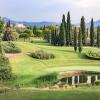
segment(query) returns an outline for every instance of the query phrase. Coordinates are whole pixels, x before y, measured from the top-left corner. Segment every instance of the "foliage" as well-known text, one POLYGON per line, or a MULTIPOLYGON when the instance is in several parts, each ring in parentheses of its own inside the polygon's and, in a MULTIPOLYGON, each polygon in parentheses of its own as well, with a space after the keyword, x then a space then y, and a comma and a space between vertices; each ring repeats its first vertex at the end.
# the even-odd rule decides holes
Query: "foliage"
POLYGON ((66 40, 67 46, 70 46, 71 42, 71 23, 70 12, 68 12, 67 17, 67 29, 66 40))
POLYGON ((92 17, 91 21, 90 34, 90 46, 92 46, 93 48, 94 44, 94 22, 92 17))
POLYGON ((38 59, 43 59, 41 60, 50 59, 54 59, 55 58, 54 54, 45 52, 46 51, 40 50, 38 50, 30 54, 31 57, 38 59))
POLYGON ((95 76, 92 76, 91 79, 92 86, 93 85, 95 84, 95 76))
POLYGON ((100 45, 100 27, 98 25, 97 30, 97 46, 99 49, 100 45))
POLYGON ((95 85, 100 85, 100 80, 96 80, 98 81, 95 81, 95 85))
POLYGON ((1 17, 0 18, 0 33, 4 32, 3 31, 4 25, 4 23, 1 17))
POLYGON ((22 33, 19 35, 21 36, 19 37, 24 39, 24 43, 26 39, 30 37, 29 36, 27 33, 22 33))
POLYGON ((90 59, 100 60, 100 50, 96 49, 92 49, 86 52, 86 56, 90 59))
POLYGON ((78 35, 77 37, 77 31, 75 26, 74 35, 74 49, 76 53, 77 49, 77 39, 78 35))
POLYGON ((4 50, 2 45, 0 40, 0 55, 4 55, 4 50))
POLYGON ((79 53, 83 52, 82 51, 82 36, 81 29, 79 29, 78 40, 79 44, 78 42, 79 53))
POLYGON ((80 25, 82 33, 82 41, 83 45, 86 45, 86 31, 85 20, 84 16, 82 16, 81 21, 81 25, 80 25))
POLYGON ((14 36, 12 34, 11 26, 10 21, 10 19, 6 24, 6 28, 3 36, 3 40, 6 41, 14 41, 15 38, 13 38, 14 36))
POLYGON ((3 44, 3 48, 6 53, 20 53, 21 51, 21 49, 16 46, 13 42, 6 42, 4 43, 3 44))
POLYGON ((44 75, 34 79, 34 84, 38 87, 50 86, 51 85, 55 83, 58 79, 58 74, 56 73, 49 73, 51 74, 44 75))
POLYGON ((0 80, 8 80, 12 78, 12 71, 8 58, 4 57, 5 56, 0 55, 0 80))
POLYGON ((32 30, 28 29, 23 32, 26 33, 30 36, 28 37, 32 36, 33 33, 32 30))
POLYGON ((12 32, 11 35, 12 39, 11 40, 13 41, 18 40, 19 36, 19 33, 15 32, 12 32))
POLYGON ((66 45, 66 26, 65 15, 63 15, 62 22, 60 26, 60 35, 59 33, 60 37, 60 41, 62 45, 66 45))
POLYGON ((39 28, 36 26, 34 26, 33 29, 33 33, 35 37, 42 37, 43 35, 43 30, 39 28))

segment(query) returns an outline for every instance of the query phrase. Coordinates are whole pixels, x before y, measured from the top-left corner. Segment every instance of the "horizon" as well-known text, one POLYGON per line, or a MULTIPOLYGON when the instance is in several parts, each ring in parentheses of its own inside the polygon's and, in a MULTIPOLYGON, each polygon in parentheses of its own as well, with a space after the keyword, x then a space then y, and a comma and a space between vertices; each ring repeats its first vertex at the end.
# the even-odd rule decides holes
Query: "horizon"
POLYGON ((96 21, 100 19, 100 16, 98 12, 96 11, 100 8, 99 4, 100 6, 100 1, 98 0, 69 0, 71 1, 65 0, 53 0, 55 1, 51 0, 50 1, 48 0, 45 1, 35 0, 34 1, 30 0, 31 1, 25 0, 27 1, 21 0, 22 1, 18 0, 17 1, 15 0, 1 0, 0 3, 1 4, 0 9, 0 14, 2 17, 6 17, 12 19, 10 20, 18 21, 35 22, 61 22, 62 16, 63 14, 67 15, 67 12, 70 11, 71 16, 71 20, 73 24, 77 24, 80 23, 81 16, 84 16, 86 20, 86 23, 90 22, 91 18, 94 18, 94 21, 96 21), (78 12, 77 15, 76 17, 76 12, 78 12))

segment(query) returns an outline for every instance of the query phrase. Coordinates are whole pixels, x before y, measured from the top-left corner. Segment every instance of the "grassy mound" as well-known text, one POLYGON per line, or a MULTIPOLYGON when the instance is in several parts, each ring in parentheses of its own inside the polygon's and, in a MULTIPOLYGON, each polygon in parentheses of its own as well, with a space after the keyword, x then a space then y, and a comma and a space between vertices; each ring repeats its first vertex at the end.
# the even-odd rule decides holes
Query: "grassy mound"
POLYGON ((51 85, 55 82, 56 82, 58 78, 58 74, 56 73, 52 73, 50 74, 46 74, 48 75, 41 76, 33 80, 35 81, 32 83, 34 83, 36 87, 43 87, 51 85))
POLYGON ((3 44, 3 48, 6 54, 7 53, 20 53, 21 51, 21 49, 17 47, 14 43, 10 42, 6 42, 4 43, 3 44))
POLYGON ((89 59, 100 60, 100 50, 96 49, 92 49, 88 51, 87 50, 86 55, 89 59))
POLYGON ((31 57, 38 59, 44 60, 48 59, 52 59, 55 58, 54 54, 45 52, 46 51, 40 50, 38 50, 30 54, 31 57))

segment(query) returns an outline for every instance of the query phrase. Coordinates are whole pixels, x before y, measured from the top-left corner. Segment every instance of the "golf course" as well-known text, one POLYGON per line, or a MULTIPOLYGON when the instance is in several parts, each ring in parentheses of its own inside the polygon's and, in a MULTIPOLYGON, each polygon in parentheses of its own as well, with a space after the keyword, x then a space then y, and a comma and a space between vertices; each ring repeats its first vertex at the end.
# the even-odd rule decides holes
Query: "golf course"
MULTIPOLYGON (((57 73, 70 70, 79 70, 96 71, 100 72, 100 61, 98 60, 93 60, 87 59, 84 55, 85 52, 91 48, 88 47, 84 47, 83 51, 80 55, 80 53, 75 53, 73 49, 73 47, 58 47, 50 46, 49 44, 42 40, 34 40, 34 42, 33 43, 20 41, 16 42, 14 42, 21 50, 23 52, 16 54, 8 54, 7 52, 6 56, 9 58, 11 66, 12 66, 12 72, 17 76, 15 80, 9 81, 5 83, 8 85, 14 86, 19 84, 24 86, 23 87, 25 88, 11 91, 9 91, 6 93, 0 94, 0 100, 16 100, 20 99, 21 100, 24 98, 24 100, 52 100, 50 99, 57 100, 64 100, 66 99, 71 100, 75 99, 80 100, 90 100, 88 99, 95 100, 99 100, 100 96, 100 90, 98 86, 89 87, 85 87, 85 86, 80 88, 70 89, 51 90, 45 90, 41 89, 36 90, 32 87, 34 86, 32 82, 34 79, 35 78, 40 76, 43 75, 54 72, 58 72, 57 73), (34 59, 28 55, 30 54, 28 53, 35 51, 35 50, 39 50, 41 49, 54 54, 55 56, 55 58, 50 60, 42 60, 34 59)), ((92 48, 92 49, 96 49, 94 48, 92 48)))

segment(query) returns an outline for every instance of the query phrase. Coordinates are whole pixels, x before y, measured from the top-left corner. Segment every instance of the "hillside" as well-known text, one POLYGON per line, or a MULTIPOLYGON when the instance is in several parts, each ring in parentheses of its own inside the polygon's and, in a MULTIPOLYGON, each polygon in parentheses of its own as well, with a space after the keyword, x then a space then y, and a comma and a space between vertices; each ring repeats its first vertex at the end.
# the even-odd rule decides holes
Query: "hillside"
POLYGON ((17 45, 22 49, 22 53, 14 55, 6 55, 9 57, 11 65, 13 69, 13 74, 14 72, 17 76, 17 79, 12 83, 14 84, 18 83, 23 84, 31 84, 31 83, 35 76, 36 77, 47 73, 54 72, 64 71, 71 70, 83 70, 96 71, 100 71, 100 62, 98 61, 92 60, 92 61, 88 59, 84 58, 84 52, 90 48, 84 48, 82 55, 78 53, 75 53, 73 48, 71 47, 58 47, 50 46, 46 43, 42 41, 35 41, 35 43, 21 42, 16 42, 17 45), (32 52, 38 49, 40 49, 45 50, 54 54, 56 57, 55 59, 47 60, 40 60, 34 59, 29 56, 28 55, 29 52, 32 52))

